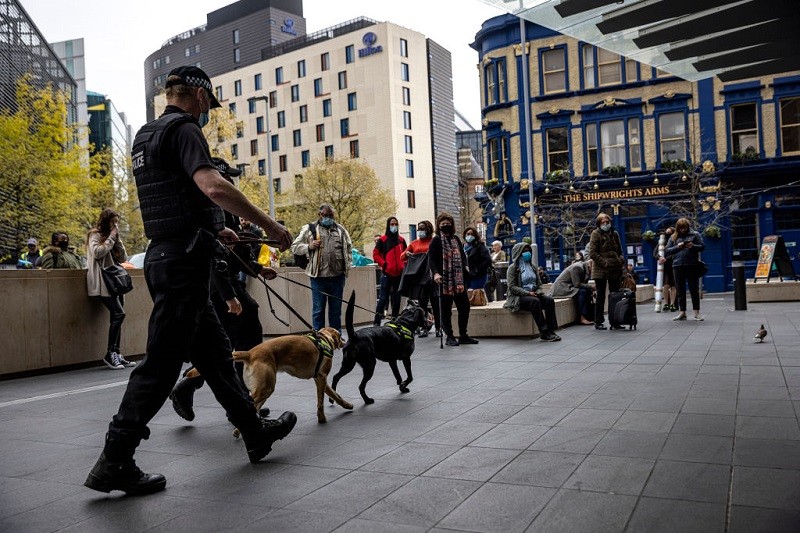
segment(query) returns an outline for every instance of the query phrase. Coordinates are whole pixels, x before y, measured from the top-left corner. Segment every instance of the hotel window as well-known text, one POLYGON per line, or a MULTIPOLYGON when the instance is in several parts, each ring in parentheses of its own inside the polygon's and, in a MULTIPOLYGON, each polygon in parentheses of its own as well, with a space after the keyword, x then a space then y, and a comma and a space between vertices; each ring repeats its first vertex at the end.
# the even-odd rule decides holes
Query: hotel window
POLYGON ((507 101, 508 99, 506 84, 506 60, 502 58, 490 62, 484 69, 485 86, 486 92, 485 94, 487 105, 491 105, 507 101))
POLYGON ((345 48, 345 55, 346 63, 349 64, 354 62, 355 55, 354 46, 350 45, 345 48))
MULTIPOLYGON (((273 184, 274 192, 278 194, 282 193, 281 178, 275 177, 277 178, 273 178, 273 184)), ((285 159, 285 156, 281 156, 284 157, 285 159)))
POLYGON ((568 131, 568 127, 551 128, 546 130, 547 140, 547 149, 548 171, 560 170, 564 170, 568 169, 570 164, 568 131))
POLYGON ((598 67, 598 73, 599 85, 603 86, 621 83, 622 79, 621 74, 621 60, 618 54, 599 48, 597 49, 598 67))
POLYGON ((407 198, 408 208, 414 208, 416 207, 415 196, 415 191, 413 190, 407 190, 407 198))
POLYGON ((353 93, 349 93, 348 96, 348 111, 352 111, 357 110, 357 96, 355 92, 353 93))
POLYGON ((743 154, 749 150, 758 153, 758 137, 757 108, 755 103, 747 103, 730 106, 731 142, 732 150, 733 154, 743 154))
POLYGON ((641 143, 640 120, 637 118, 628 119, 628 147, 630 166, 630 170, 635 171, 641 170, 641 143))
POLYGON ((258 141, 254 139, 250 141, 250 148, 251 156, 255 156, 258 155, 258 141))
POLYGON ((275 134, 271 136, 271 151, 274 152, 279 151, 279 135, 275 134))
POLYGON ((293 131, 293 147, 297 147, 301 146, 302 142, 302 137, 301 130, 297 129, 293 131))
POLYGON ((405 160, 406 178, 414 178, 414 164, 413 160, 407 160, 409 159, 405 160))
POLYGON ((333 145, 326 145, 324 151, 326 160, 327 159, 332 159, 334 156, 334 152, 333 145))
POLYGON ((231 102, 230 104, 229 102, 229 112, 234 115, 236 114, 236 104, 235 102, 231 102))
POLYGON ((259 73, 254 75, 254 89, 257 90, 261 90, 262 88, 262 74, 259 73))
POLYGON ((326 71, 330 69, 330 55, 328 52, 324 52, 326 53, 321 54, 321 69, 322 71, 326 71))
POLYGON ((403 87, 402 90, 403 101, 403 105, 411 105, 411 103, 410 88, 406 87, 403 87))
POLYGON ((218 86, 216 87, 215 88, 215 94, 216 98, 220 101, 224 100, 223 95, 223 91, 222 86, 218 86))
POLYGON ((595 64, 594 57, 594 47, 589 44, 583 44, 581 47, 581 53, 583 73, 583 89, 596 88, 595 64))
POLYGON ((285 155, 280 155, 279 158, 279 172, 286 172, 287 168, 287 156, 285 155))
POLYGON ((408 82, 409 80, 409 65, 406 63, 401 63, 401 81, 408 82))
POLYGON ((264 117, 260 116, 259 116, 257 117, 256 118, 256 125, 257 133, 263 133, 265 132, 264 123, 264 117))
POLYGON ((404 128, 407 129, 412 129, 411 126, 411 113, 407 111, 403 111, 403 118, 404 128))
POLYGON ((301 105, 299 109, 299 122, 304 123, 308 121, 308 114, 307 105, 301 105))
POLYGON ((244 126, 243 122, 237 122, 236 127, 236 137, 241 139, 244 135, 244 126))
POLYGON ((340 120, 340 136, 344 138, 350 135, 349 124, 349 118, 345 118, 340 120))
POLYGON ((232 159, 234 159, 234 160, 238 159, 238 145, 234 143, 230 147, 232 159))
POLYGON ((413 145, 412 136, 408 135, 404 135, 404 145, 405 153, 409 154, 413 153, 413 145))
POLYGON ((332 112, 332 108, 331 99, 325 99, 322 103, 323 117, 327 117, 331 116, 332 112))
POLYGON ((338 73, 338 86, 339 90, 346 89, 347 87, 347 71, 343 71, 338 73))
POLYGON ((566 74, 566 48, 557 48, 559 49, 550 50, 543 52, 541 58, 542 62, 543 82, 544 86, 543 89, 545 94, 561 92, 565 91, 567 87, 566 74))
POLYGON ((269 108, 273 108, 277 107, 277 92, 272 90, 269 94, 269 108))
POLYGON ((249 100, 248 103, 248 110, 250 114, 252 114, 256 113, 256 100, 249 100))
POLYGON ((238 63, 239 62, 241 61, 240 49, 239 48, 235 48, 233 51, 234 58, 234 62, 238 63))
POLYGON ((241 96, 242 92, 242 85, 241 80, 235 80, 234 85, 234 90, 235 96, 241 96))
POLYGON ((234 29, 236 30, 233 30, 233 44, 239 44, 240 42, 240 32, 238 29, 234 29))
POLYGON ((305 150, 301 152, 301 162, 302 168, 307 168, 310 164, 310 152, 309 150, 305 150))
POLYGON ((793 154, 800 153, 800 97, 785 98, 779 101, 780 109, 781 145, 782 155, 793 154))
POLYGON ((295 102, 299 101, 300 97, 299 90, 299 85, 296 84, 291 86, 290 90, 291 96, 291 102, 295 102))
POLYGON ((663 114, 659 116, 660 146, 660 153, 661 161, 680 160, 686 160, 685 119, 683 112, 663 114))
POLYGON ((630 59, 625 59, 626 79, 627 82, 634 82, 638 81, 638 64, 636 60, 630 59))
POLYGON ((314 80, 314 93, 315 97, 320 97, 323 93, 323 91, 322 78, 318 78, 314 80))
POLYGON ((302 174, 295 174, 294 179, 294 187, 297 191, 298 190, 303 188, 303 178, 302 174))
POLYGON ((258 174, 262 176, 266 174, 266 161, 265 159, 261 159, 259 160, 258 161, 258 174))
POLYGON ((276 85, 280 85, 280 84, 284 83, 283 67, 277 67, 275 70, 275 81, 276 85))
POLYGON ((403 57, 408 57, 408 44, 406 39, 405 39, 400 38, 400 56, 403 57))
POLYGON ((321 142, 325 140, 325 136, 324 125, 322 124, 318 124, 315 129, 316 133, 316 140, 317 142, 321 142))
POLYGON ((350 155, 351 158, 358 158, 359 156, 359 144, 358 140, 352 140, 354 141, 350 141, 349 147, 350 155))
POLYGON ((300 78, 304 78, 306 75, 306 65, 305 60, 299 60, 297 63, 297 77, 300 78))
POLYGON ((285 127, 285 111, 282 110, 277 113, 277 116, 278 128, 282 128, 285 127))

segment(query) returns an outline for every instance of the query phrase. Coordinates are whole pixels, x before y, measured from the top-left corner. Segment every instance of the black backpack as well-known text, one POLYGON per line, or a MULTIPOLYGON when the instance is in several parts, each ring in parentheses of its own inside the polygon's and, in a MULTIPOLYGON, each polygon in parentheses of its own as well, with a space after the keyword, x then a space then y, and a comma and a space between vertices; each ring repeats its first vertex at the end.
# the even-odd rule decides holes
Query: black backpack
MULTIPOLYGON (((296 267, 303 269, 307 268, 309 261, 308 255, 304 254, 303 255, 297 254, 293 254, 294 262, 296 267)), ((308 226, 309 228, 309 232, 313 235, 316 231, 316 224, 311 222, 308 226)))

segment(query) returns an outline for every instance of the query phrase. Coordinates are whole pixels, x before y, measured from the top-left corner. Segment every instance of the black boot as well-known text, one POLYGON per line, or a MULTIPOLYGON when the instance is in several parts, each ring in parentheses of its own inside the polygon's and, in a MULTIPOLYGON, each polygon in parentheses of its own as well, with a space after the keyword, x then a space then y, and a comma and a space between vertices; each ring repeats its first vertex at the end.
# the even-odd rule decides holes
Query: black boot
POLYGON ((276 420, 261 419, 262 427, 254 433, 242 433, 250 462, 256 463, 270 453, 272 445, 275 441, 282 439, 290 433, 294 427, 297 421, 296 415, 292 412, 286 411, 276 420))
POLYGON ((205 379, 200 376, 194 377, 184 377, 179 380, 174 387, 169 396, 175 411, 180 417, 188 421, 194 420, 195 416, 193 409, 193 398, 194 392, 203 386, 205 379))
POLYGON ((146 474, 139 469, 133 459, 123 462, 112 462, 107 459, 104 451, 89 474, 84 484, 85 486, 94 490, 107 493, 113 490, 119 490, 131 495, 145 495, 161 491, 165 488, 166 480, 162 474, 146 474))

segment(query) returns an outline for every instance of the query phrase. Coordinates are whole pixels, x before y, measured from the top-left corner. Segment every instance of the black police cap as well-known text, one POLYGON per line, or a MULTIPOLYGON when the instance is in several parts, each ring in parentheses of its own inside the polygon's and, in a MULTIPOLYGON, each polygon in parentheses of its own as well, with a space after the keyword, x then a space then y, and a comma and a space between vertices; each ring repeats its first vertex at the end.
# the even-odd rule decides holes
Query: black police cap
POLYGON ((207 90, 211 103, 211 108, 219 108, 221 105, 214 94, 212 85, 210 79, 202 69, 194 66, 182 66, 174 69, 168 74, 168 80, 165 87, 170 87, 176 85, 183 85, 193 87, 201 87, 207 90), (169 79, 174 77, 181 79, 169 79))

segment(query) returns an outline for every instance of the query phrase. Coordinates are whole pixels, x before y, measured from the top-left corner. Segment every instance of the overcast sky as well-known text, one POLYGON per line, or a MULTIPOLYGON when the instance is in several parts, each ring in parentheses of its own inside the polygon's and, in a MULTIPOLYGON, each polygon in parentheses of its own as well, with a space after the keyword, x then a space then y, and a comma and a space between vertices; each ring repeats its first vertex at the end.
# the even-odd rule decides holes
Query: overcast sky
MULTIPOLYGON (((87 90, 108 95, 120 112, 125 112, 135 132, 145 121, 143 65, 145 58, 172 36, 206 23, 206 14, 234 2, 230 0, 105 0, 19 0, 48 43, 84 37, 87 90)), ((503 13, 498 9, 475 0, 303 0, 303 7, 309 33, 361 16, 395 23, 419 32, 448 49, 452 54, 455 107, 476 127, 480 127, 480 110, 477 69, 478 55, 469 46, 484 20, 503 13)))

